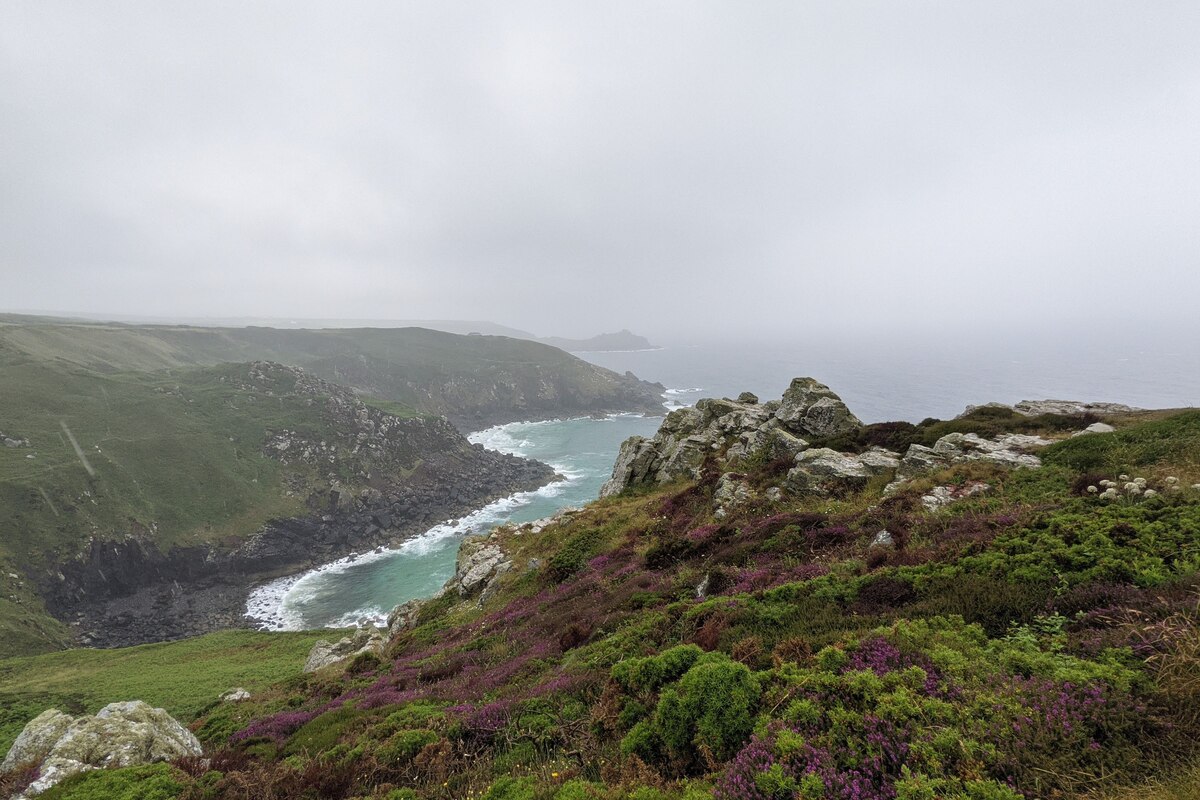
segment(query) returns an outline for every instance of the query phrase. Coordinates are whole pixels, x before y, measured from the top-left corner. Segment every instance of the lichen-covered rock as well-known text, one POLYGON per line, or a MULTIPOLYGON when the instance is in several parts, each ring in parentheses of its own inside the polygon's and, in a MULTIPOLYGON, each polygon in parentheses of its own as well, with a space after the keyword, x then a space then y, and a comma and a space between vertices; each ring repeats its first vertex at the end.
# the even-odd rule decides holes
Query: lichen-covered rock
POLYGON ((799 435, 809 435, 823 437, 849 432, 862 426, 861 421, 852 413, 838 395, 827 386, 809 377, 795 378, 784 393, 782 401, 775 415, 783 424, 799 435))
POLYGON ((19 766, 42 762, 53 746, 76 719, 56 709, 48 709, 28 723, 14 742, 0 766, 0 771, 8 771, 19 766))
POLYGON ((249 691, 241 687, 236 687, 222 694, 219 699, 223 702, 240 702, 248 699, 252 696, 249 691))
POLYGON ((1027 400, 1019 402, 1013 406, 1013 410, 1023 415, 1030 416, 1038 416, 1044 414, 1058 414, 1067 415, 1087 413, 1101 415, 1132 413, 1144 410, 1139 408, 1117 403, 1052 400, 1031 401, 1027 400))
POLYGON ((803 492, 821 492, 831 484, 839 484, 847 486, 861 486, 871 477, 899 468, 900 455, 880 448, 873 448, 868 452, 858 455, 842 453, 828 448, 817 448, 804 451, 796 457, 796 466, 788 472, 787 483, 793 490, 803 492))
POLYGON ((455 591, 462 597, 485 593, 497 578, 511 568, 511 564, 503 550, 490 535, 485 535, 466 538, 460 546, 457 557, 455 574, 446 584, 443 591, 455 591))
POLYGON ((742 393, 737 400, 708 398, 698 401, 694 407, 678 409, 667 416, 653 438, 633 437, 622 444, 611 478, 602 488, 601 497, 616 494, 631 486, 647 484, 662 484, 681 479, 698 479, 706 463, 713 459, 716 466, 735 468, 752 459, 772 460, 793 458, 808 447, 805 435, 828 435, 846 432, 862 424, 829 388, 811 378, 796 378, 781 401, 762 403, 752 393, 742 393))
POLYGON ((344 637, 336 642, 325 640, 318 640, 311 649, 303 669, 306 674, 348 660, 363 653, 372 652, 376 654, 382 653, 386 643, 383 633, 374 627, 361 627, 351 636, 344 637))
POLYGON ((1041 466, 1041 460, 1029 450, 1050 445, 1051 441, 1038 436, 1019 434, 1004 434, 992 439, 985 439, 973 433, 952 433, 940 438, 932 448, 912 444, 902 460, 902 472, 907 475, 943 468, 951 464, 968 461, 986 461, 1003 466, 1036 468, 1041 466))
POLYGON ((939 439, 933 447, 934 452, 948 456, 951 461, 962 461, 981 460, 1008 466, 1037 467, 1041 465, 1040 459, 1026 451, 1032 448, 1048 446, 1052 441, 1037 436, 1011 433, 1002 435, 990 440, 971 433, 951 433, 939 439))
POLYGON ((404 631, 415 627, 421 607, 424 605, 424 600, 414 599, 399 605, 392 609, 387 618, 387 637, 390 641, 404 631))
POLYGON ((732 510, 744 505, 754 499, 755 493, 746 481, 741 476, 734 473, 724 473, 718 480, 712 502, 715 509, 714 515, 719 518, 723 518, 732 510))
POLYGON ((926 510, 934 512, 958 500, 986 491, 990 488, 988 484, 980 481, 972 481, 960 486, 935 486, 929 492, 922 496, 921 501, 926 510))
POLYGON ((25 791, 23 796, 30 797, 41 793, 70 776, 93 769, 126 767, 203 754, 201 745, 191 732, 162 709, 152 707, 140 700, 110 704, 93 716, 71 717, 55 710, 47 711, 30 722, 14 744, 4 762, 4 769, 21 764, 38 764, 38 777, 25 791))
POLYGON ((1073 437, 1092 434, 1097 434, 1112 433, 1117 429, 1113 426, 1102 422, 1096 422, 1073 434, 1073 437))

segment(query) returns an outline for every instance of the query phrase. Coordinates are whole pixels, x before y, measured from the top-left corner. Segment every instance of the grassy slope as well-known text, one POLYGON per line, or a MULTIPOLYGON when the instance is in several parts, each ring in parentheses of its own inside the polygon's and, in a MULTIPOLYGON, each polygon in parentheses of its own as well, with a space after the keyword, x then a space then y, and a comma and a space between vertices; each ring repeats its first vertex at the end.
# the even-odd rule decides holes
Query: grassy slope
POLYGON ((429 386, 476 383, 471 393, 482 393, 494 379, 523 386, 531 393, 543 390, 548 377, 567 393, 585 397, 610 397, 619 389, 618 376, 545 344, 496 336, 461 336, 418 328, 291 330, 264 328, 211 328, 176 326, 131 326, 112 324, 4 324, 0 314, 0 347, 43 361, 67 362, 95 370, 142 371, 226 362, 266 359, 303 367, 328 380, 365 389, 368 393, 434 413, 455 413, 475 397, 457 395, 452 388, 429 395, 429 386))
MULTIPOLYGON (((1194 755, 1200 703, 1200 641, 1194 593, 1200 582, 1200 492, 1185 487, 1172 492, 1166 478, 1190 474, 1200 449, 1200 412, 1189 412, 1106 436, 1068 440, 1049 449, 1043 470, 1010 472, 977 465, 962 465, 914 483, 894 499, 880 502, 877 484, 843 497, 754 506, 714 525, 709 481, 603 500, 557 526, 508 538, 515 567, 500 594, 481 609, 448 596, 425 607, 418 628, 398 641, 384 664, 363 663, 350 673, 281 685, 259 705, 260 720, 232 738, 217 788, 251 784, 283 791, 318 778, 325 797, 386 796, 393 786, 413 786, 420 797, 691 799, 708 795, 716 783, 729 798, 813 797, 800 781, 806 763, 844 776, 865 767, 861 797, 888 797, 882 780, 908 798, 959 797, 1015 799, 1007 780, 1039 797, 1081 796, 1152 776, 1194 755), (1114 478, 1121 472, 1145 476, 1163 492, 1156 498, 1105 503, 1076 489, 1080 466, 1114 478), (987 479, 993 490, 931 515, 917 500, 929 485, 987 479), (885 524, 902 543, 895 552, 870 551, 868 543, 885 524), (697 600, 694 587, 708 575, 711 597, 697 600), (736 755, 753 733, 758 744, 736 755)), ((199 726, 214 743, 238 725, 218 708, 199 726)), ((1183 778, 1149 796, 1182 797, 1183 778)), ((824 797, 850 796, 826 786, 824 797)))
POLYGON ((160 546, 234 540, 255 530, 268 519, 302 512, 303 492, 289 491, 284 478, 309 484, 316 478, 302 465, 284 467, 260 452, 268 429, 324 431, 329 424, 303 398, 271 396, 264 390, 236 389, 221 379, 245 368, 235 365, 180 371, 173 375, 137 373, 98 374, 72 366, 56 367, 13 356, 0 363, 0 405, 3 431, 29 439, 30 448, 0 448, 0 506, 5 512, 0 529, 0 656, 55 649, 65 642, 66 630, 44 614, 26 578, 73 554, 88 536, 120 537, 133 532, 149 533, 160 546), (67 439, 63 425, 73 433, 95 475, 89 475, 67 439))
POLYGON ((214 704, 221 693, 239 685, 254 694, 273 683, 298 675, 313 641, 330 633, 271 634, 245 631, 229 631, 177 642, 145 645, 117 650, 76 650, 0 660, 0 752, 5 752, 27 721, 51 706, 70 713, 93 713, 110 702, 138 699, 167 710, 186 724, 214 704))

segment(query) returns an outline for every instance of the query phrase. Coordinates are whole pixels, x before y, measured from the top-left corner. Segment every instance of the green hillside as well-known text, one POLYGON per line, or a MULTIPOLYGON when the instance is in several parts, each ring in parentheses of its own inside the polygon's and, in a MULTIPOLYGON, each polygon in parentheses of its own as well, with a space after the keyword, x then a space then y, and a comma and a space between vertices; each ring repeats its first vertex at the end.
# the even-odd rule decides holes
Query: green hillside
MULTIPOLYGON (((716 476, 611 497, 542 530, 503 529, 499 538, 515 566, 483 607, 450 594, 425 604, 414 627, 392 640, 384 658, 360 658, 348 668, 282 682, 253 701, 203 712, 193 725, 213 756, 209 770, 158 768, 169 797, 484 798, 488 800, 773 800, 779 798, 972 798, 1193 798, 1200 736, 1200 609, 1200 411, 1127 418, 1117 433, 1064 440, 1042 451, 1045 466, 1031 471, 967 461, 928 473, 883 497, 883 478, 843 494, 754 501, 719 520, 713 516, 716 476), (967 487, 983 482, 990 488, 933 511, 920 500, 934 486, 967 487), (1145 481, 1112 500, 1088 489, 1123 477, 1145 481), (882 527, 891 532, 892 545, 873 546, 882 527)), ((64 783, 58 797, 92 798, 142 773, 117 771, 64 783)), ((743 475, 755 487, 777 481, 780 465, 760 460, 743 475)))
POLYGON ((297 676, 314 641, 330 632, 283 633, 273 634, 245 631, 227 631, 180 642, 153 644, 108 651, 81 649, 29 657, 0 659, 0 753, 6 751, 29 718, 52 706, 71 714, 94 713, 107 704, 135 696, 187 722, 214 706, 221 694, 238 686, 256 694, 274 683, 297 676))
POLYGON ((661 410, 661 388, 600 368, 557 349, 534 342, 495 336, 463 336, 418 328, 380 328, 301 330, 264 328, 218 328, 175 326, 138 326, 102 323, 29 322, 29 318, 0 315, 0 367, 29 358, 40 363, 70 364, 98 372, 146 371, 265 359, 302 367, 318 376, 370 395, 408 405, 421 411, 465 419, 517 419, 523 416, 587 412, 594 410, 661 410))

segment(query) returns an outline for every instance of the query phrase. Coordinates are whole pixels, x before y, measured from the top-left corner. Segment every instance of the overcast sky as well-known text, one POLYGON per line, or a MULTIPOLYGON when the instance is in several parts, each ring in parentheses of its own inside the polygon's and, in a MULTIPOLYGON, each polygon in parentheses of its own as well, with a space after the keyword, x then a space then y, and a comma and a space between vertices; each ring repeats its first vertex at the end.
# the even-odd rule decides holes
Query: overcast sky
POLYGON ((547 334, 587 335, 604 330, 799 331, 830 324, 857 329, 932 327, 952 331, 1009 320, 1018 325, 1049 317, 1092 326, 1139 319, 1195 320, 1200 281, 1200 3, 1187 2, 830 2, 264 3, 0 2, 0 308, 192 316, 487 319, 547 334))

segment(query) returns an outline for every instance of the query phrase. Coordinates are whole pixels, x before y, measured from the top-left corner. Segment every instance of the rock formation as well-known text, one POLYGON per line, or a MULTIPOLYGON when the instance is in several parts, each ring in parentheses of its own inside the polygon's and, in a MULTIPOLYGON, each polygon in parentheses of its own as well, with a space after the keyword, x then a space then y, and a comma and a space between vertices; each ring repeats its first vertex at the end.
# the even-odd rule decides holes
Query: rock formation
POLYGON ((304 673, 311 673, 331 665, 347 661, 363 653, 381 654, 386 643, 384 633, 372 626, 365 626, 359 628, 353 635, 344 637, 336 642, 325 640, 318 640, 311 649, 303 669, 304 673))
POLYGON ((731 467, 750 457, 763 459, 794 458, 809 447, 805 437, 825 437, 847 432, 861 426, 860 422, 828 387, 811 378, 796 378, 780 400, 760 404, 754 395, 746 392, 737 399, 702 399, 692 408, 679 409, 669 414, 653 438, 633 437, 622 444, 611 479, 602 488, 601 496, 616 494, 630 486, 651 483, 666 483, 682 478, 697 479, 705 462, 712 455, 731 467))
POLYGON ((41 793, 68 777, 92 769, 125 767, 202 755, 201 745, 191 732, 162 709, 152 707, 140 700, 108 704, 94 716, 73 717, 54 709, 47 710, 26 725, 10 749, 0 769, 5 771, 16 767, 34 765, 38 766, 38 777, 19 797, 30 797, 41 793))
POLYGON ((1045 414, 1074 415, 1091 414, 1099 416, 1132 413, 1145 410, 1139 408, 1117 403, 1062 400, 1048 400, 1039 401, 1025 400, 1012 405, 996 402, 991 402, 980 405, 968 405, 959 418, 966 416, 981 408, 1007 409, 1026 416, 1039 416, 1045 414))
POLYGON ((985 461, 1008 467, 1040 467, 1041 461, 1031 450, 1052 443, 1041 437, 1010 433, 987 439, 973 433, 949 433, 929 447, 913 443, 903 455, 877 446, 860 453, 843 453, 829 447, 809 447, 810 441, 851 434, 863 426, 834 392, 812 378, 796 378, 780 400, 760 404, 755 396, 745 392, 737 399, 702 399, 692 408, 679 409, 667 416, 654 438, 632 437, 621 446, 611 478, 603 487, 601 496, 614 495, 630 487, 699 479, 706 466, 720 472, 712 501, 718 518, 757 497, 737 470, 782 460, 791 464, 781 485, 770 487, 763 493, 768 500, 779 499, 781 491, 819 495, 833 489, 860 488, 877 475, 899 476, 892 489, 911 476, 965 461, 985 461))

